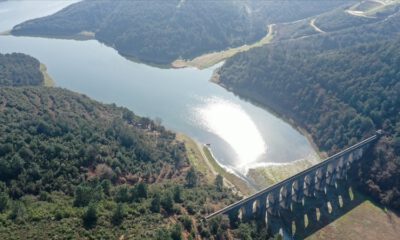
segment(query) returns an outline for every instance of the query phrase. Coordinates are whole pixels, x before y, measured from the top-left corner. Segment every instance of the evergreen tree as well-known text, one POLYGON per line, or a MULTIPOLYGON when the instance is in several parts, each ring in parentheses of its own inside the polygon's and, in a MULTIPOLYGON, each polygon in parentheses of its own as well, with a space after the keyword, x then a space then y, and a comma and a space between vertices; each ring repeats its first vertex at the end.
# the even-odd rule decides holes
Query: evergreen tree
POLYGON ((182 190, 180 186, 178 185, 176 185, 173 190, 173 197, 174 201, 178 203, 182 203, 183 202, 182 197, 182 190))
POLYGON ((118 202, 129 202, 130 198, 129 191, 127 187, 128 186, 123 186, 119 187, 116 194, 115 199, 118 202))
POLYGON ((10 219, 15 221, 18 222, 23 222, 26 214, 26 210, 25 205, 21 202, 19 201, 15 201, 12 205, 11 212, 9 216, 10 219))
POLYGON ((9 202, 9 198, 7 194, 5 192, 1 192, 0 195, 0 213, 4 212, 8 207, 9 202))
POLYGON ((114 211, 112 218, 112 223, 115 225, 119 225, 123 222, 125 213, 124 205, 122 203, 118 203, 117 207, 114 211))
POLYGON ((172 213, 173 211, 173 206, 174 202, 170 192, 165 192, 162 199, 161 200, 161 205, 163 208, 167 213, 172 213))
POLYGON ((170 234, 172 239, 175 240, 181 240, 182 238, 182 228, 180 224, 175 224, 172 228, 170 234))
POLYGON ((168 230, 164 228, 160 229, 158 229, 155 235, 155 239, 158 240, 171 240, 171 238, 170 234, 168 230))
POLYGON ((223 179, 222 175, 219 174, 216 176, 215 183, 217 190, 221 192, 223 189, 223 179))
POLYGON ((90 203, 88 207, 82 218, 83 220, 84 226, 87 228, 91 228, 96 225, 98 217, 97 214, 97 207, 95 203, 90 203))
POLYGON ((104 179, 101 183, 101 185, 103 189, 104 194, 108 196, 110 196, 111 192, 111 185, 112 185, 110 180, 108 179, 104 179))
POLYGON ((147 186, 146 184, 141 182, 142 183, 140 183, 135 186, 136 192, 135 190, 136 194, 136 197, 139 199, 143 198, 147 198, 147 186))
POLYGON ((186 185, 190 188, 192 188, 197 186, 198 178, 196 171, 194 168, 195 167, 191 167, 187 174, 186 179, 186 185))
POLYGON ((76 189, 75 191, 74 206, 79 207, 83 207, 88 205, 92 198, 91 193, 91 189, 88 187, 83 186, 79 185, 76 189))
POLYGON ((158 213, 160 212, 160 207, 161 209, 160 204, 161 200, 160 199, 160 195, 161 194, 157 193, 153 196, 153 198, 151 202, 150 210, 153 212, 158 213))

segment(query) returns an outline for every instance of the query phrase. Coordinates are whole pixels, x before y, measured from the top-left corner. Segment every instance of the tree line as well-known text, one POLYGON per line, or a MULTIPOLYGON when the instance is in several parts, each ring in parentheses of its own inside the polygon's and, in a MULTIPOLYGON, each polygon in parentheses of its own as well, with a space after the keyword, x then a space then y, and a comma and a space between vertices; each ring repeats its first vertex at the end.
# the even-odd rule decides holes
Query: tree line
POLYGON ((42 85, 44 81, 44 77, 40 70, 40 62, 36 59, 30 56, 21 53, 3 54, 0 53, 0 86, 28 86, 26 85, 37 86, 42 85))

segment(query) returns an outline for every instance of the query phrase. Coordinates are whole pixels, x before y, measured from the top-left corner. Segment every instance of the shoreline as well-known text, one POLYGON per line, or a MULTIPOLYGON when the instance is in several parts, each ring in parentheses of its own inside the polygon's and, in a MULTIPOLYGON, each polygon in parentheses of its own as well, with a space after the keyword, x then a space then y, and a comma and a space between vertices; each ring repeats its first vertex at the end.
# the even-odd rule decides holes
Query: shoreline
POLYGON ((215 179, 218 174, 224 177, 224 185, 229 189, 235 193, 241 196, 247 196, 253 194, 257 190, 252 188, 246 182, 237 176, 231 173, 218 164, 217 160, 212 156, 212 154, 206 146, 187 136, 181 133, 177 133, 176 139, 184 143, 188 154, 188 158, 191 165, 195 167, 205 178, 209 184, 214 184, 215 179))
POLYGON ((252 104, 265 110, 287 123, 292 127, 303 135, 307 140, 310 144, 314 151, 318 156, 320 160, 328 157, 327 153, 320 150, 318 146, 315 142, 310 133, 296 122, 295 120, 281 113, 269 106, 265 106, 257 101, 241 95, 240 94, 235 92, 224 84, 219 81, 220 77, 220 76, 219 72, 220 68, 216 68, 218 69, 215 69, 209 81, 218 85, 223 88, 227 91, 231 92, 242 99, 248 101, 252 104))
POLYGON ((220 68, 214 70, 213 74, 210 79, 211 82, 217 84, 222 87, 226 90, 233 93, 239 97, 248 101, 254 105, 259 107, 277 117, 288 124, 305 137, 314 151, 315 155, 313 154, 306 158, 297 160, 290 163, 266 166, 260 167, 250 168, 247 174, 247 177, 254 181, 257 185, 258 188, 262 189, 274 184, 287 178, 318 163, 327 157, 327 153, 320 150, 309 132, 302 127, 293 119, 288 117, 284 114, 279 112, 271 107, 262 105, 257 101, 241 95, 235 92, 219 81, 220 76, 219 72, 220 68))
POLYGON ((11 30, 7 30, 3 32, 0 32, 0 36, 10 36, 11 34, 11 30))
POLYGON ((53 78, 48 74, 46 65, 45 65, 42 63, 40 63, 40 70, 43 76, 44 80, 43 85, 46 87, 55 87, 55 82, 53 78))
POLYGON ((180 59, 175 60, 170 64, 172 68, 178 68, 176 69, 182 68, 193 67, 197 68, 201 70, 212 66, 234 56, 239 53, 248 51, 254 48, 260 47, 267 44, 271 43, 274 37, 274 32, 275 34, 274 28, 275 24, 268 24, 268 31, 266 35, 258 41, 251 44, 245 44, 237 47, 231 48, 216 52, 206 53, 190 60, 180 59))

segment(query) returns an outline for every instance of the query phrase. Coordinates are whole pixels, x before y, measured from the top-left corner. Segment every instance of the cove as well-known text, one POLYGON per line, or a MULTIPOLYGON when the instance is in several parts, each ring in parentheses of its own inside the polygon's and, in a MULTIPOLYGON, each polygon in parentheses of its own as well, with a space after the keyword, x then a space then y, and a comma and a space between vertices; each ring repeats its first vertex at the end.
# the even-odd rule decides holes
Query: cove
MULTIPOLYGON (((209 144, 214 155, 220 164, 233 172, 244 175, 249 168, 271 164, 286 163, 316 155, 308 140, 289 124, 269 112, 242 99, 209 81, 216 66, 202 70, 192 68, 180 69, 162 69, 130 61, 120 55, 113 49, 93 40, 86 41, 66 40, 26 37, 0 36, 0 53, 22 52, 31 55, 46 65, 49 73, 56 82, 56 86, 69 89, 86 95, 98 101, 115 104, 129 108, 137 114, 161 121, 164 126, 174 131, 183 133, 203 144, 209 144)), ((64 1, 10 1, 0 3, 0 33, 8 30, 20 22, 53 13, 72 3, 64 1)))

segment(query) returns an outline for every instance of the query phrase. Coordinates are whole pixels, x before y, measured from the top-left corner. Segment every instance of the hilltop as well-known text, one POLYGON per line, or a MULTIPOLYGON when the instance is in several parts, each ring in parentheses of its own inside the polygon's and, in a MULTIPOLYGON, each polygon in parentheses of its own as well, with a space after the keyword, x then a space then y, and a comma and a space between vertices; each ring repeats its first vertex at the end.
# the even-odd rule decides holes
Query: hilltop
POLYGON ((168 65, 178 59, 192 59, 203 54, 255 42, 261 39, 267 34, 268 24, 274 23, 294 21, 327 11, 349 2, 341 1, 315 1, 309 4, 305 4, 301 1, 283 1, 279 2, 269 1, 198 1, 194 0, 180 1, 123 1, 106 0, 102 1, 82 1, 68 7, 53 15, 28 21, 15 26, 11 33, 15 35, 44 36, 61 38, 96 39, 118 50, 120 54, 146 63, 168 65))
POLYGON ((0 54, 0 86, 39 86, 44 84, 44 77, 42 72, 40 68, 40 62, 36 59, 30 56, 24 54, 18 53, 14 53, 12 54, 0 54))

